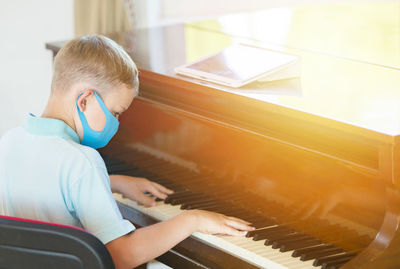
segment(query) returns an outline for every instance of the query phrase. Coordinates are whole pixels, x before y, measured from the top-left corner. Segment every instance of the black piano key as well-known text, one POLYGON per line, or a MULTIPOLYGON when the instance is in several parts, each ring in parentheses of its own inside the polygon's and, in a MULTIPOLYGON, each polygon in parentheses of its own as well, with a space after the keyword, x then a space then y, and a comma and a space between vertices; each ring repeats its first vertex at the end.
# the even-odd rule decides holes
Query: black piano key
POLYGON ((214 201, 215 203, 215 199, 213 198, 208 197, 203 195, 197 195, 199 196, 187 197, 174 198, 171 200, 171 204, 174 205, 182 204, 186 202, 192 202, 209 201, 214 201))
POLYGON ((266 246, 272 244, 272 240, 277 239, 275 238, 280 238, 284 236, 289 232, 287 231, 280 231, 278 232, 273 232, 266 234, 256 234, 253 236, 253 240, 256 241, 265 240, 265 239, 269 240, 267 244, 266 242, 266 246))
MULTIPOLYGON (((348 262, 348 261, 344 262, 343 262, 336 265, 327 266, 323 269, 336 269, 340 268, 348 262)), ((322 269, 322 267, 320 268, 322 269)))
MULTIPOLYGON (((200 194, 198 196, 197 193, 192 194, 194 195, 186 194, 181 194, 183 195, 176 194, 178 195, 174 196, 173 200, 181 201, 181 203, 186 203, 184 202, 192 203, 201 202, 202 200, 206 201, 205 200, 215 199, 214 197, 209 195, 209 193, 205 194, 198 193, 200 194)), ((221 192, 215 193, 218 195, 214 195, 220 200, 226 199, 231 197, 235 194, 233 194, 229 192, 219 191, 221 192)))
POLYGON ((282 225, 276 225, 278 226, 273 226, 260 229, 255 230, 250 233, 249 235, 253 236, 258 235, 260 235, 272 233, 279 231, 293 231, 292 229, 282 225))
MULTIPOLYGON (((252 237, 259 232, 266 229, 267 228, 260 228, 262 229, 257 228, 256 230, 250 231, 246 234, 246 237, 252 237)), ((280 226, 273 226, 271 227, 267 227, 269 228, 273 228, 278 227, 280 226)))
POLYGON ((182 205, 191 205, 192 207, 205 205, 216 204, 220 203, 222 202, 218 200, 213 197, 208 196, 205 196, 201 197, 197 197, 191 200, 189 200, 189 199, 182 202, 182 205))
POLYGON ((238 212, 240 211, 240 209, 232 207, 231 205, 227 205, 222 203, 218 203, 220 204, 208 205, 199 206, 198 209, 213 211, 217 212, 221 211, 225 211, 238 212))
MULTIPOLYGON (((166 203, 170 203, 173 199, 183 197, 189 197, 197 194, 189 190, 185 189, 183 190, 178 192, 174 192, 173 194, 168 195, 168 196, 165 200, 166 203)), ((198 193, 197 195, 199 195, 198 193)))
POLYGON ((266 245, 272 245, 272 242, 276 239, 283 237, 289 234, 293 233, 293 231, 278 231, 274 232, 259 234, 255 234, 252 239, 255 241, 263 240, 267 240, 266 245))
MULTIPOLYGON (((317 251, 323 250, 326 249, 331 248, 334 246, 331 244, 323 244, 315 246, 299 249, 294 250, 292 254, 292 257, 299 257, 303 254, 307 253, 311 253, 317 251)), ((281 252, 285 252, 285 249, 283 245, 280 250, 281 252)))
POLYGON ((300 233, 296 233, 287 236, 280 239, 275 240, 272 244, 272 248, 275 249, 281 248, 281 246, 291 243, 299 241, 304 241, 305 239, 312 238, 308 235, 307 235, 300 233))
POLYGON ((253 237, 254 242, 255 241, 259 240, 266 239, 264 245, 268 246, 273 244, 273 242, 280 239, 292 234, 295 234, 294 230, 289 232, 278 232, 271 234, 264 235, 258 236, 257 235, 253 237))
POLYGON ((305 261, 313 259, 320 258, 336 254, 342 253, 344 251, 340 248, 338 247, 334 247, 332 248, 323 250, 316 252, 310 253, 306 253, 302 255, 301 254, 300 260, 305 261))
POLYGON ((215 197, 221 194, 226 194, 224 195, 230 194, 229 197, 235 197, 235 194, 230 190, 226 188, 222 188, 221 186, 214 182, 209 182, 202 180, 199 181, 194 184, 190 183, 190 187, 193 191, 207 193, 207 195, 215 197))
POLYGON ((181 208, 182 209, 196 209, 202 206, 213 205, 217 204, 219 202, 214 199, 210 199, 212 200, 199 201, 195 202, 186 202, 182 203, 181 208))
POLYGON ((313 265, 315 266, 319 266, 329 262, 337 261, 348 258, 348 260, 349 260, 356 256, 358 254, 354 252, 348 252, 346 253, 342 253, 329 256, 325 257, 318 258, 314 260, 313 265))
POLYGON ((280 252, 295 250, 295 249, 299 249, 307 247, 315 246, 321 244, 321 240, 317 239, 312 239, 308 240, 300 241, 288 243, 281 247, 282 249, 282 251, 280 252))
POLYGON ((278 241, 283 243, 292 241, 299 239, 313 238, 311 236, 303 233, 295 232, 291 234, 288 234, 284 237, 277 240, 278 241))
POLYGON ((346 257, 344 258, 332 261, 327 262, 322 264, 322 269, 330 268, 335 267, 333 268, 337 268, 351 260, 354 257, 346 257))
POLYGON ((169 195, 171 201, 175 200, 179 200, 181 199, 183 200, 192 198, 193 199, 197 198, 198 197, 204 197, 202 198, 208 197, 204 194, 199 192, 194 192, 190 190, 185 192, 176 193, 169 195))

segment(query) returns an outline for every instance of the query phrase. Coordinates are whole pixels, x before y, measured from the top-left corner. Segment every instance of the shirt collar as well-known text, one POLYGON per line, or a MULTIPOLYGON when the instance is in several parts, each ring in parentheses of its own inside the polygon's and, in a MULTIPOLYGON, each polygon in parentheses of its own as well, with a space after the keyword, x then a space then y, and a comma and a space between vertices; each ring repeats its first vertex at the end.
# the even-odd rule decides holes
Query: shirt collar
POLYGON ((63 121, 57 119, 37 117, 31 113, 29 113, 28 117, 23 127, 26 130, 30 133, 37 135, 48 136, 54 136, 63 138, 77 142, 75 143, 80 143, 79 137, 75 131, 63 121))

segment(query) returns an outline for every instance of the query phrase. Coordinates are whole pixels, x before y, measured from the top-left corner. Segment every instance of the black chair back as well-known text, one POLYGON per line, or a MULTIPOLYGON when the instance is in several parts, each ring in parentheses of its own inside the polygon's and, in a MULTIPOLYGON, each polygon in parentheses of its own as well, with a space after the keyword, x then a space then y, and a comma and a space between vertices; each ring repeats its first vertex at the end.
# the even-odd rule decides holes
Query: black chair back
POLYGON ((91 234, 82 230, 71 227, 51 224, 4 216, 0 216, 0 268, 15 269, 27 268, 32 269, 45 269, 49 268, 64 269, 113 269, 115 268, 111 257, 105 246, 101 241, 91 234))

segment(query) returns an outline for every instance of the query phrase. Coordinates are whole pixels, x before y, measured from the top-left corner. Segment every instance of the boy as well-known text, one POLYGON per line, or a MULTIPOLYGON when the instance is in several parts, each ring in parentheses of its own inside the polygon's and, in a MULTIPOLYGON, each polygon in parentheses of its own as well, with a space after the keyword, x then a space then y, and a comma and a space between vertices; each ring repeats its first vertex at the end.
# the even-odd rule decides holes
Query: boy
POLYGON ((161 185, 142 178, 136 178, 124 176, 108 176, 103 160, 95 149, 105 146, 118 129, 118 118, 130 105, 138 90, 138 72, 134 63, 125 51, 113 41, 103 36, 86 36, 71 41, 63 47, 57 55, 54 62, 54 71, 49 101, 41 117, 29 116, 25 124, 6 133, 0 141, 0 214, 7 215, 82 227, 96 236, 105 244, 110 253, 117 268, 132 268, 148 261, 160 255, 196 231, 234 235, 243 235, 253 228, 246 222, 236 218, 199 210, 189 210, 167 221, 135 230, 131 223, 122 219, 112 195, 112 191, 121 193, 131 199, 151 206, 155 202, 142 193, 149 192, 162 199, 172 192, 161 185))

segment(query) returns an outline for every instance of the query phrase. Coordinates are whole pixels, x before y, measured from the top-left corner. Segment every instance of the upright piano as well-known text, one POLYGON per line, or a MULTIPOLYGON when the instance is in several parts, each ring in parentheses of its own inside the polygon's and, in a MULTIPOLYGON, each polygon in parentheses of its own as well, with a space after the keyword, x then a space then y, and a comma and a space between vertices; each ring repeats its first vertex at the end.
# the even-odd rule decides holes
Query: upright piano
MULTIPOLYGON (((238 217, 252 222, 257 229, 244 238, 196 233, 157 259, 174 268, 354 268, 400 268, 400 262, 400 147, 400 47, 399 2, 344 3, 273 9, 223 16, 216 19, 109 34, 129 52, 140 69, 140 94, 120 119, 120 129, 109 145, 100 151, 111 174, 122 174, 147 178, 173 189, 175 193, 151 208, 146 208, 119 195, 115 196, 123 216, 139 227, 167 219, 185 210, 204 209, 238 217), (210 54, 237 42, 295 54, 301 58, 301 77, 271 82, 260 81, 235 89, 175 74, 174 68, 210 54)), ((56 54, 64 42, 52 42, 45 45, 56 54)))

